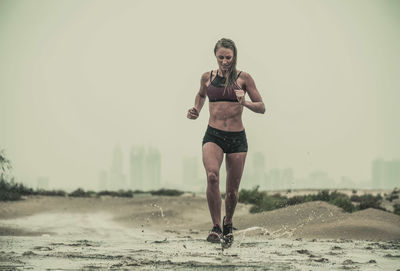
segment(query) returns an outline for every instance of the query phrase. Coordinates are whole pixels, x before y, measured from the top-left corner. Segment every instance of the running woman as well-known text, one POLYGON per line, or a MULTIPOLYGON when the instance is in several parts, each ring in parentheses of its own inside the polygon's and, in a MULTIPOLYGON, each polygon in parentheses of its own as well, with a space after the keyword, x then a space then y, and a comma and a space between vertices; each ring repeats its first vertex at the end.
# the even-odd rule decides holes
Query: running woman
POLYGON ((213 225, 206 240, 215 243, 222 240, 230 244, 233 240, 233 228, 232 219, 238 199, 238 191, 245 163, 248 146, 244 127, 242 121, 243 106, 254 112, 264 114, 265 108, 262 98, 256 87, 254 80, 247 72, 236 70, 237 58, 237 50, 235 44, 231 39, 222 38, 215 44, 214 51, 219 69, 206 72, 201 76, 200 88, 195 98, 195 105, 188 110, 187 117, 193 120, 198 118, 207 96, 209 100, 209 110, 210 114, 207 128, 202 143, 202 157, 207 177, 207 188, 206 192, 208 205, 213 225), (226 178, 225 216, 222 221, 221 228, 221 196, 219 186, 219 172, 225 153, 226 178), (245 99, 247 93, 251 101, 245 99))

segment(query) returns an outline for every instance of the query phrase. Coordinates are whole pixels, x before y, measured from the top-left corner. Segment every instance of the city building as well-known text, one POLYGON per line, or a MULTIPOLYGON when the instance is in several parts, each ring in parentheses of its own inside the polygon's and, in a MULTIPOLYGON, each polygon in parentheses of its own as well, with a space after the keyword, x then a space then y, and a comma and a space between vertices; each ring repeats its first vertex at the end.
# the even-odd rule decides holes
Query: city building
POLYGON ((123 156, 122 151, 119 145, 117 145, 114 149, 113 153, 112 162, 110 170, 109 180, 110 182, 108 188, 112 190, 116 190, 125 189, 125 176, 123 173, 123 156))
POLYGON ((379 159, 375 159, 372 163, 372 184, 373 188, 380 189, 392 189, 400 186, 400 159, 389 160, 379 159))
POLYGON ((129 188, 133 190, 144 190, 144 175, 145 155, 145 151, 144 147, 140 146, 133 146, 131 149, 130 154, 129 175, 129 188))
POLYGON ((161 188, 161 155, 159 150, 155 148, 150 147, 145 155, 145 165, 144 170, 145 168, 144 177, 144 189, 146 190, 159 189, 161 188))
POLYGON ((263 153, 261 152, 255 152, 252 157, 252 170, 249 184, 252 188, 256 186, 264 187, 265 186, 264 181, 265 183, 265 157, 263 153))
POLYGON ((108 172, 105 170, 101 170, 99 174, 99 182, 98 187, 99 191, 106 191, 108 188, 108 183, 109 181, 108 176, 108 172))
POLYGON ((193 156, 191 157, 184 157, 183 160, 182 180, 182 184, 181 189, 186 190, 190 190, 193 186, 193 188, 197 189, 198 184, 197 182, 199 178, 199 161, 198 157, 193 156))

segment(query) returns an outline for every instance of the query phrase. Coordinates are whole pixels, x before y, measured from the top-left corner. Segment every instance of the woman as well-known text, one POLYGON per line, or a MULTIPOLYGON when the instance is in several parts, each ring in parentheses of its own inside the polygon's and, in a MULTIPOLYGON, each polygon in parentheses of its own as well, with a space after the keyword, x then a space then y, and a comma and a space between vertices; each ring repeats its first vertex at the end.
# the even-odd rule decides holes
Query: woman
POLYGON ((253 79, 249 74, 243 71, 238 72, 236 68, 237 58, 237 48, 232 40, 223 38, 216 43, 214 50, 218 65, 218 69, 202 74, 200 89, 195 98, 195 105, 186 113, 189 119, 197 119, 208 95, 209 101, 209 109, 210 115, 207 129, 202 144, 203 162, 207 176, 207 189, 206 191, 208 204, 213 224, 213 226, 206 241, 213 242, 218 242, 222 239, 229 243, 233 242, 232 225, 232 219, 238 199, 238 190, 244 167, 248 147, 245 132, 242 121, 243 106, 254 112, 263 114, 266 109, 253 79), (221 197, 219 187, 219 171, 223 160, 224 152, 226 156, 226 186, 225 209, 226 215, 223 220, 221 230, 221 197), (245 99, 246 92, 251 101, 245 99))

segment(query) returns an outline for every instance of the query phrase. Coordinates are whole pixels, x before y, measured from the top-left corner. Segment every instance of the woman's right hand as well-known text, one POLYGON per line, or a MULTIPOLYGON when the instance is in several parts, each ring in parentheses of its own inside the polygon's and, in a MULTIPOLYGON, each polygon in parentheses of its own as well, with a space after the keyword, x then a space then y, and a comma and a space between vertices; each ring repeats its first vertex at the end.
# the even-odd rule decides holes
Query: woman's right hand
POLYGON ((187 118, 192 119, 193 119, 193 120, 198 118, 199 114, 198 110, 194 107, 192 107, 192 108, 188 110, 187 117, 187 118))

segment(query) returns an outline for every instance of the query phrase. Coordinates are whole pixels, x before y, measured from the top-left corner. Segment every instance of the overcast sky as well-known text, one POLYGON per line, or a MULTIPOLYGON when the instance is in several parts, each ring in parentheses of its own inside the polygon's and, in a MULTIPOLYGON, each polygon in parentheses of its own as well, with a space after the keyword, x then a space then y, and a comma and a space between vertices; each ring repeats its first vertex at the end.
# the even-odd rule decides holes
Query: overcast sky
POLYGON ((249 160, 255 152, 264 152, 266 159, 266 169, 293 167, 295 176, 302 177, 317 169, 328 172, 332 177, 348 176, 357 182, 371 180, 371 161, 378 157, 389 159, 400 157, 400 105, 400 1, 343 1, 190 1, 184 0, 160 1, 56 1, 0 0, 0 145, 12 161, 17 180, 34 186, 39 175, 49 177, 52 188, 97 188, 99 171, 110 168, 113 148, 119 143, 124 153, 126 174, 129 149, 133 145, 158 147, 162 155, 162 180, 165 185, 181 182, 183 157, 201 156, 201 141, 208 122, 208 101, 196 122, 186 119, 187 109, 193 106, 195 95, 199 88, 201 73, 218 67, 212 50, 217 40, 223 37, 232 38, 238 47, 238 69, 252 74, 266 107, 266 115, 260 115, 244 109, 243 118, 249 144, 249 160))

